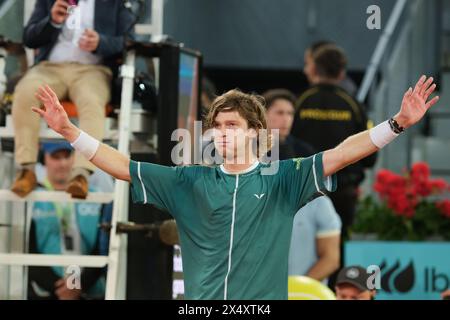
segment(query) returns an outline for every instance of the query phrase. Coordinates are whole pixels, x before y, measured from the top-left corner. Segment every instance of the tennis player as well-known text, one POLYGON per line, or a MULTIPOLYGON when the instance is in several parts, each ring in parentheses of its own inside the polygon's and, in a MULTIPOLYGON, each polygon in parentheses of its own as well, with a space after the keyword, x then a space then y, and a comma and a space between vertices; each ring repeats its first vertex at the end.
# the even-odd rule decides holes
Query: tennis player
POLYGON ((32 107, 47 123, 50 127, 69 141, 76 150, 80 152, 95 165, 114 177, 131 183, 132 198, 134 202, 154 205, 169 212, 177 221, 183 257, 183 267, 185 279, 185 298, 193 299, 287 299, 288 256, 294 215, 301 207, 316 197, 335 189, 335 172, 375 152, 394 140, 401 132, 419 121, 430 107, 438 101, 438 97, 428 100, 436 87, 432 79, 422 75, 414 89, 410 88, 404 95, 400 110, 394 117, 369 130, 350 137, 333 149, 327 150, 308 158, 279 161, 277 173, 273 174, 263 174, 270 164, 259 162, 256 153, 238 152, 243 147, 247 152, 255 144, 260 144, 257 132, 266 128, 265 112, 262 100, 258 97, 233 90, 219 97, 213 102, 206 119, 206 128, 214 128, 214 147, 225 160, 223 164, 212 167, 198 166, 170 167, 130 160, 128 156, 98 141, 79 129, 70 122, 56 95, 48 86, 40 88, 36 94, 44 108, 32 107))

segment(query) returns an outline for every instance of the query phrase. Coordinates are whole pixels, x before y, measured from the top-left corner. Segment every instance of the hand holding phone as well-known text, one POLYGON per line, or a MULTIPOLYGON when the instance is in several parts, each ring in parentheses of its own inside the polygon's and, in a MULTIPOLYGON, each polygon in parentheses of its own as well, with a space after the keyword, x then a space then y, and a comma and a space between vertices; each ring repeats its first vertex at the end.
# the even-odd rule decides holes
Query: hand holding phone
POLYGON ((69 13, 68 12, 69 2, 66 0, 56 0, 51 10, 51 21, 57 24, 61 24, 65 22, 69 13))

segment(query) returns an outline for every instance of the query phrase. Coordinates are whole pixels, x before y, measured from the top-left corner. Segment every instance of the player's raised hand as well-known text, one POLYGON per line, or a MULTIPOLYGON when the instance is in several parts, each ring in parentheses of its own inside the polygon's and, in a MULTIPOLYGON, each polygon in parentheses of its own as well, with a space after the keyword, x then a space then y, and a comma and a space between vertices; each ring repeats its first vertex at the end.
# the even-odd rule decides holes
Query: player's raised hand
POLYGON ((427 78, 426 76, 422 76, 417 83, 414 89, 410 88, 404 95, 400 111, 394 118, 395 118, 401 127, 407 128, 413 125, 422 119, 428 109, 434 105, 439 100, 438 96, 428 100, 437 87, 432 77, 427 78))
POLYGON ((52 89, 47 85, 39 88, 35 94, 38 99, 42 104, 42 108, 32 107, 32 110, 40 115, 47 123, 51 129, 62 135, 63 135, 65 129, 66 129, 72 125, 70 121, 66 112, 60 103, 56 95, 52 89))

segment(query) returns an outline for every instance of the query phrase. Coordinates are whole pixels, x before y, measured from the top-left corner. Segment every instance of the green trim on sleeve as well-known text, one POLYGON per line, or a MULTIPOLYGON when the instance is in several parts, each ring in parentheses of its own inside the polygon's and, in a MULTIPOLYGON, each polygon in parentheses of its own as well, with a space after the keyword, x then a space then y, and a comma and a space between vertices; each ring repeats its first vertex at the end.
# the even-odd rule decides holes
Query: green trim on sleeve
POLYGON ((143 183, 142 179, 139 178, 138 169, 139 163, 135 161, 131 160, 130 159, 129 171, 130 169, 131 185, 130 183, 131 189, 131 193, 133 202, 142 204, 146 203, 146 195, 144 192, 143 183))
POLYGON ((317 191, 323 193, 336 191, 337 187, 337 178, 335 174, 324 178, 323 171, 323 152, 313 155, 313 172, 317 191))

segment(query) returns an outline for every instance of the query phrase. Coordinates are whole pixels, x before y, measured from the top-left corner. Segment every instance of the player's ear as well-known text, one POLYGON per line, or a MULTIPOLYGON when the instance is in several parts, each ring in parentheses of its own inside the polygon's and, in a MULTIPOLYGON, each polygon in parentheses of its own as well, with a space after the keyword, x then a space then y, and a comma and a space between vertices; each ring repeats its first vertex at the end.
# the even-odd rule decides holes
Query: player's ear
POLYGON ((313 62, 312 64, 311 62, 310 71, 312 77, 316 77, 318 75, 317 68, 316 64, 313 62))

